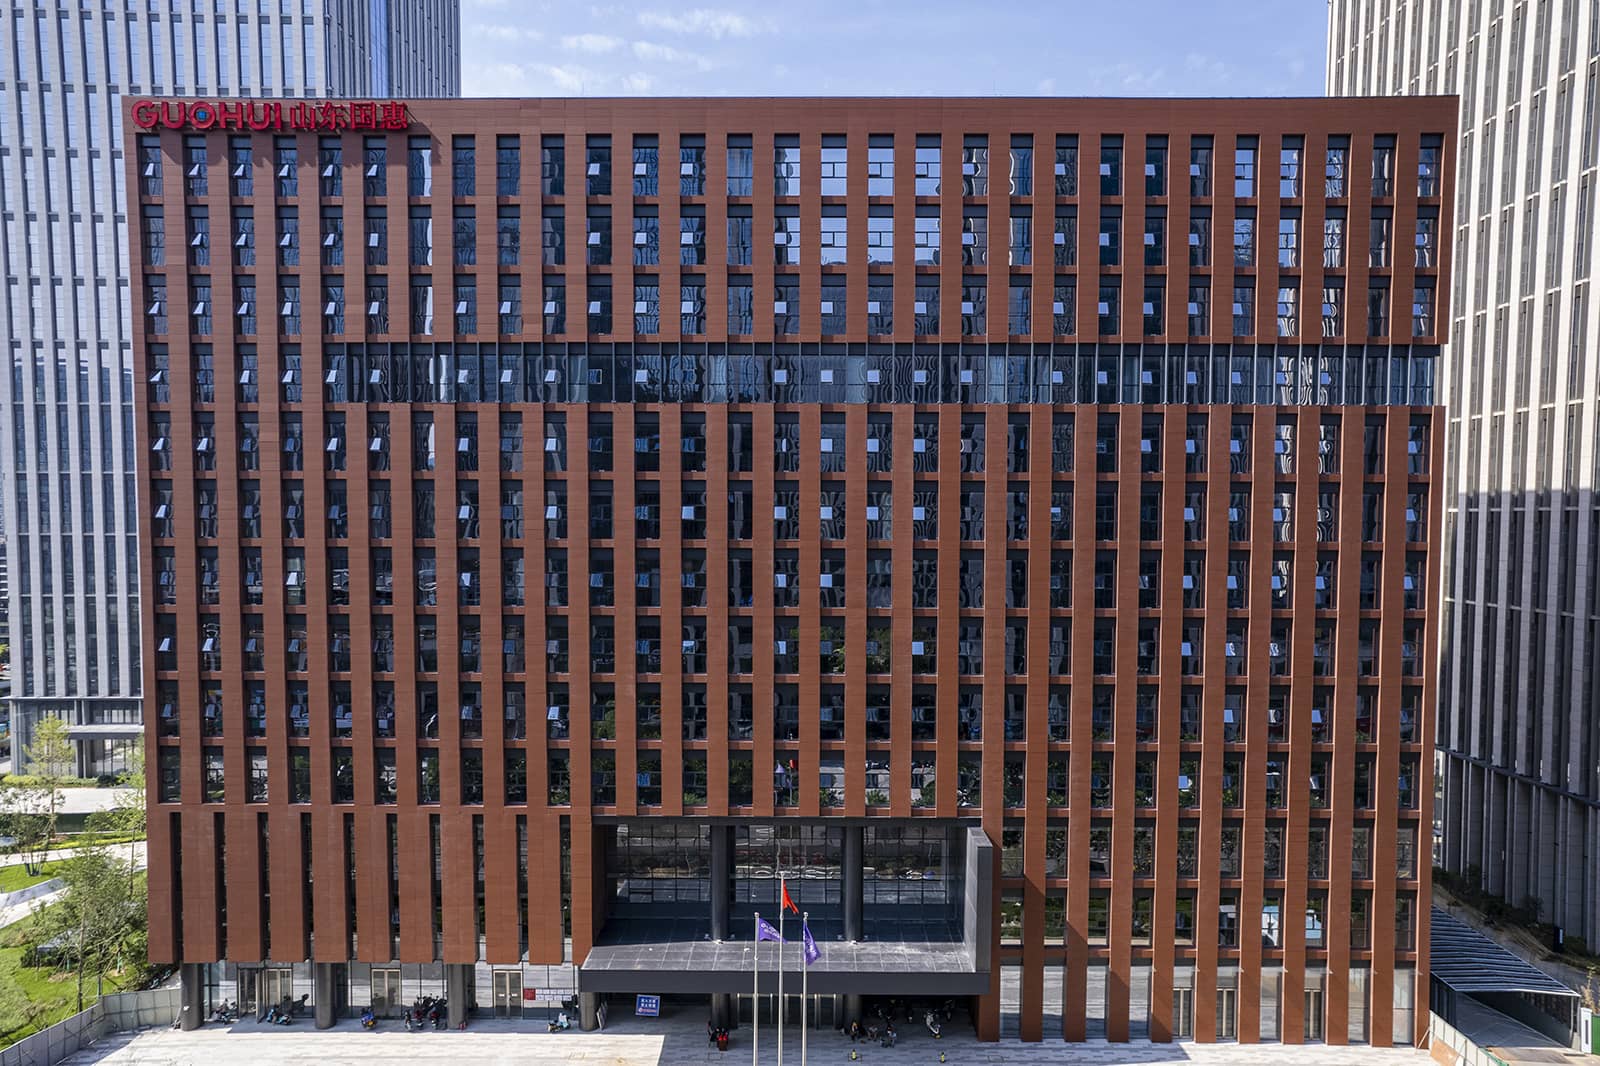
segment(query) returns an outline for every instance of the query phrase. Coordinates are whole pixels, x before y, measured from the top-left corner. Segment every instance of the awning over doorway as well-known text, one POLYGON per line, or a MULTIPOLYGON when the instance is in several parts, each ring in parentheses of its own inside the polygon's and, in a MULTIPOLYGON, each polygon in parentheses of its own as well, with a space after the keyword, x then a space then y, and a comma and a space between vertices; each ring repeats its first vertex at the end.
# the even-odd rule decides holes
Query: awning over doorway
MULTIPOLYGON (((822 942, 822 957, 808 969, 808 991, 813 994, 932 996, 978 995, 989 990, 989 972, 977 969, 971 946, 958 942, 822 942)), ((748 941, 672 941, 659 943, 595 945, 581 966, 580 987, 586 992, 618 992, 747 993, 752 991, 753 944, 748 941)), ((785 992, 799 994, 802 964, 799 944, 792 940, 783 950, 785 992)), ((761 944, 761 992, 776 993, 778 950, 772 943, 761 944)))
POLYGON ((130 723, 71 724, 68 728, 69 737, 76 740, 135 738, 143 735, 144 727, 139 721, 130 723))
POLYGON ((1576 992, 1440 908, 1431 909, 1430 956, 1430 975, 1456 992, 1469 995, 1491 993, 1524 993, 1578 998, 1576 992))

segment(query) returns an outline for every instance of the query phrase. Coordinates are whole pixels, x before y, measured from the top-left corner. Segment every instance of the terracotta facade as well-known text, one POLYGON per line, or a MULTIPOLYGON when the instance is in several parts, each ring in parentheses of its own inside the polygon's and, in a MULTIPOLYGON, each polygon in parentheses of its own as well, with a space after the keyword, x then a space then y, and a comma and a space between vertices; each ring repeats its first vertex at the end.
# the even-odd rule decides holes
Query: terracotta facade
POLYGON ((986 1039, 1000 1035, 1003 970, 1017 974, 1021 1039, 1082 1039, 1091 966, 1105 966, 1104 1034, 1173 1039, 1173 988, 1193 983, 1192 1037, 1346 1041, 1354 1010, 1372 1044, 1392 1043, 1396 979, 1425 1004, 1438 553, 1443 435, 1430 379, 1448 316, 1408 314, 1418 282, 1448 292, 1455 100, 411 100, 405 133, 127 132, 140 468, 143 634, 150 776, 152 960, 562 962, 564 878, 570 877, 571 958, 581 964, 605 919, 599 818, 972 819, 1005 854, 993 929, 1000 964, 973 1014, 986 1039), (629 297, 654 284, 662 308, 703 283, 703 332, 684 334, 686 310, 639 334, 629 297), (728 334, 729 278, 749 279, 754 332, 728 334), (1439 219, 1442 248, 1420 269, 1409 248, 1419 211, 1439 219), (660 193, 633 194, 638 137, 654 138, 660 193), (916 148, 938 141, 943 194, 917 194, 916 148), (586 195, 588 147, 610 138, 610 190, 586 195), (752 148, 752 190, 727 196, 730 143, 752 148), (658 220, 659 263, 641 263, 627 240, 647 213, 658 220), (790 212, 798 219, 798 263, 776 264, 770 236, 790 212), (1324 196, 1330 139, 1348 138, 1343 196, 1324 196), (564 192, 541 191, 541 147, 563 144, 564 192), (1239 138, 1256 138, 1252 196, 1234 197, 1239 138), (729 217, 750 214, 750 262, 729 266, 729 217), (541 262, 541 221, 559 207, 564 263, 541 262), (892 148, 891 195, 868 189, 871 146, 892 148), (1254 216, 1254 262, 1237 264, 1227 224, 1254 216), (937 332, 918 333, 918 287, 938 279, 937 332), (988 183, 956 195, 968 149, 984 147, 988 183), (918 263, 916 217, 938 218, 938 263, 918 263), (842 263, 821 263, 823 220, 844 216, 842 263), (583 330, 602 278, 611 286, 609 333, 583 330), (889 261, 868 263, 869 218, 889 217, 889 261), (1235 1032, 1216 1032, 1218 983, 1237 987, 1235 1032), (1277 982, 1279 1033, 1261 1031, 1263 972, 1277 982), (611 262, 588 263, 592 220, 609 217, 611 262), (802 784, 789 804, 764 786, 792 758, 802 784), (414 145, 432 150, 426 195, 408 195, 414 145), (796 184, 777 195, 772 161, 793 140, 796 184), (842 143, 844 193, 823 196, 819 174, 842 143), (799 330, 782 333, 776 296, 794 278, 799 330), (1374 199, 1373 153, 1392 137, 1388 194, 1374 199), (1369 267, 1374 218, 1392 227, 1387 266, 1369 267), (873 293, 892 283, 891 331, 874 334, 873 293), (561 279, 567 333, 544 330, 554 280, 561 279), (435 312, 422 332, 406 297, 431 283, 435 312), (1390 290, 1381 330, 1368 333, 1372 279, 1390 290), (1329 215, 1343 211, 1342 255, 1320 254, 1329 215), (1307 1031, 1305 990, 1320 983, 1326 1025, 1307 1031), (704 253, 678 240, 684 215, 704 217, 704 253), (766 709, 792 688, 798 711, 793 733, 766 709), (1315 311, 1329 287, 1345 294, 1336 330, 1315 311), (748 735, 728 717, 732 691, 756 708, 748 735), (1208 263, 1187 237, 1199 217, 1213 220, 1208 263), (1096 173, 1109 137, 1121 137, 1120 175, 1096 173), (1209 176, 1189 167, 1196 136, 1213 139, 1209 176), (202 196, 187 191, 198 148, 213 177, 202 196), (1130 1018, 1128 984, 1148 981, 1148 1015, 1130 1018), (1097 236, 1115 216, 1122 250, 1109 264, 1097 236), (520 249, 509 263, 497 220, 515 215, 520 249), (431 219, 431 259, 413 263, 413 232, 431 219), (1106 284, 1121 294, 1110 328, 1097 330, 1106 284), (471 145, 474 181, 457 185, 456 149, 471 145), (823 700, 841 691, 844 726, 834 735, 823 700), (1226 295, 1248 280, 1258 294, 1252 314, 1226 295), (1204 331, 1184 298, 1208 283, 1204 331), (524 314, 494 313, 513 279, 524 314), (837 759, 844 773, 835 796, 816 775, 837 759), (987 255, 976 259, 961 234, 987 229, 987 255), (1072 255, 1050 241, 1072 210, 1072 255), (240 258, 244 217, 254 220, 253 262, 240 258), (514 189, 496 159, 517 144, 514 189), (1045 1003, 1046 971, 1060 973, 1061 1001, 1045 1003), (165 254, 152 263, 152 225, 159 214, 165 254), (1389 917, 1409 902, 1408 944, 1389 917), (1056 162, 1075 147, 1072 192, 1056 162), (1294 218, 1292 255, 1273 244, 1294 218), (637 707, 659 693, 659 725, 637 707), (961 306, 985 288, 988 314, 961 306))

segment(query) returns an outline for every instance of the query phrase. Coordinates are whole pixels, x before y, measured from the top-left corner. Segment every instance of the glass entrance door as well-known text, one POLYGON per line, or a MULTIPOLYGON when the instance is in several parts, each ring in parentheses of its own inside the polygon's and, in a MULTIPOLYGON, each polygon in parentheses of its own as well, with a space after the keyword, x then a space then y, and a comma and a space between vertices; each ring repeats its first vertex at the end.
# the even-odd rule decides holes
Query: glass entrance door
POLYGON ((395 1015, 400 1007, 400 972, 398 968, 375 968, 371 970, 370 988, 372 1009, 375 1015, 382 1017, 390 1017, 395 1015))
POLYGON ((512 1018, 521 1016, 522 1002, 522 975, 520 971, 508 970, 498 970, 493 972, 493 1015, 498 1018, 512 1018))
POLYGON ((1321 1042, 1325 1039, 1324 1032, 1324 991, 1320 988, 1304 989, 1305 1006, 1304 1013, 1304 1038, 1307 1043, 1321 1042))
POLYGON ((1217 995, 1216 1028, 1215 1039, 1219 1041, 1232 1040, 1237 1038, 1236 1026, 1237 1018, 1237 990, 1233 988, 1218 988, 1217 995))
POLYGON ((276 1005, 282 1005, 285 1001, 293 999, 293 990, 292 969, 287 967, 263 968, 260 979, 261 983, 260 1005, 264 1010, 276 1005))
POLYGON ((253 1016, 257 1013, 260 969, 241 967, 238 971, 237 983, 238 1009, 240 1017, 253 1016))
POLYGON ((1185 987, 1174 988, 1173 997, 1173 1037, 1181 1039, 1193 1037, 1193 989, 1185 987))

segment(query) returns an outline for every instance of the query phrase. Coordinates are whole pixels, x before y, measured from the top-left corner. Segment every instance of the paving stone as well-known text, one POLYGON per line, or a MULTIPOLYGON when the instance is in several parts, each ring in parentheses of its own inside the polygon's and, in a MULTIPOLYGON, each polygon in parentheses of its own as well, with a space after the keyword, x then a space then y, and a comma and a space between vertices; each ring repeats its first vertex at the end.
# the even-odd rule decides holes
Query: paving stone
MULTIPOLYGON (((392 1066, 401 1061, 429 1066, 550 1066, 567 1063, 637 1066, 741 1065, 751 1059, 750 1029, 737 1030, 726 1055, 706 1043, 703 1020, 682 1015, 658 1020, 616 1017, 605 1032, 549 1034, 540 1020, 474 1022, 466 1032, 405 1032, 396 1021, 386 1021, 369 1033, 350 1020, 323 1032, 304 1024, 274 1029, 248 1021, 230 1027, 208 1026, 190 1034, 167 1029, 113 1035, 65 1061, 68 1066, 218 1066, 264 1066, 305 1063, 392 1066)), ((907 1025, 896 1048, 859 1044, 860 1062, 883 1066, 936 1063, 941 1050, 950 1064, 1084 1064, 1088 1066, 1138 1066, 1142 1064, 1187 1063, 1239 1066, 1276 1063, 1310 1066, 1419 1066, 1430 1061, 1426 1053, 1409 1049, 1283 1045, 1108 1043, 1101 1041, 979 1044, 969 1034, 953 1033, 936 1042, 920 1027, 907 1025)), ((851 1042, 835 1031, 824 1030, 809 1033, 807 1063, 847 1063, 851 1042)), ((761 1031, 760 1065, 775 1066, 778 1058, 771 1028, 761 1031)), ((801 1066, 798 1032, 788 1031, 783 1060, 789 1066, 801 1066)))

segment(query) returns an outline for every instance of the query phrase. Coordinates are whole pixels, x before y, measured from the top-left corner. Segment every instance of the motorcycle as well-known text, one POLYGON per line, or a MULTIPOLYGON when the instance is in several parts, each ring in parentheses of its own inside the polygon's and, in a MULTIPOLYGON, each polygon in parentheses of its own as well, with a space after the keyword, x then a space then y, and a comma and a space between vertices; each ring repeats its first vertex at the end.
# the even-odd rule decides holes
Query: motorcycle
POLYGON ((563 1010, 553 1019, 547 1021, 547 1030, 551 1033, 565 1031, 571 1028, 572 1023, 567 1013, 563 1010))
POLYGON ((266 1024, 286 1026, 292 1024, 293 1018, 291 1014, 277 1005, 272 1005, 263 1019, 266 1024))
POLYGON ((729 1031, 724 1027, 715 1025, 709 1021, 707 1023, 708 1043, 715 1045, 719 1051, 726 1052, 729 1044, 729 1031))
POLYGON ((410 1011, 412 1017, 411 1024, 420 1029, 431 1028, 435 1030, 441 1030, 447 1027, 447 1002, 443 997, 422 996, 415 1001, 410 1011))
POLYGON ((212 1012, 208 1020, 219 1024, 232 1024, 238 1020, 237 1005, 231 1002, 225 1001, 213 1008, 212 1012))
POLYGON ((376 1028, 376 1017, 371 1007, 364 1008, 360 1017, 360 1022, 363 1029, 372 1030, 376 1028))

